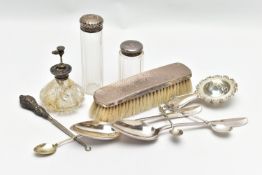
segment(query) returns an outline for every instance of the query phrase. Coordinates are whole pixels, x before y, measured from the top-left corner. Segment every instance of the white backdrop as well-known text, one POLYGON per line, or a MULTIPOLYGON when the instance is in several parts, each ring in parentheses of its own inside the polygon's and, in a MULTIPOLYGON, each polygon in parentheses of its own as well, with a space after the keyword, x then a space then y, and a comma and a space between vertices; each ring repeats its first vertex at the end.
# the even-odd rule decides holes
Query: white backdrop
MULTIPOLYGON (((262 1, 256 0, 166 0, 158 1, 134 0, 130 1, 124 0, 93 0, 88 1, 58 0, 54 1, 26 0, 21 1, 15 0, 4 1, 0 0, 0 43, 1 77, 0 104, 1 108, 0 135, 1 139, 0 174, 36 174, 40 175, 49 173, 72 174, 157 174, 211 174, 215 175, 226 174, 246 174, 251 173, 261 175, 262 119, 259 109, 262 85, 261 79, 262 37, 262 1), (177 141, 167 134, 160 137, 158 141, 151 143, 144 143, 122 137, 118 140, 110 142, 103 142, 87 140, 93 146, 93 150, 87 154, 77 143, 67 144, 60 148, 55 155, 42 158, 34 155, 32 149, 35 145, 43 142, 54 143, 68 137, 48 122, 19 107, 18 96, 22 94, 30 94, 37 98, 42 87, 53 78, 48 69, 59 61, 51 52, 58 45, 66 45, 64 61, 72 65, 73 71, 69 76, 78 83, 81 83, 81 69, 79 27, 79 16, 88 13, 95 13, 101 15, 105 19, 103 34, 104 40, 104 75, 106 84, 115 81, 118 76, 117 67, 117 60, 119 45, 125 39, 135 39, 141 41, 144 45, 145 59, 145 70, 175 62, 182 62, 191 68, 193 73, 192 81, 194 85, 207 76, 217 74, 226 74, 234 78, 239 83, 239 91, 230 103, 220 108, 205 108, 201 116, 209 119, 244 116, 249 118, 249 124, 243 127, 235 129, 229 137, 220 137, 205 129, 185 131, 184 135, 177 141)), ((92 101, 92 96, 86 96, 86 100, 80 110, 71 116, 62 117, 54 114, 55 118, 68 127, 74 123, 89 119, 88 110, 92 101)), ((157 110, 152 110, 142 115, 152 115, 157 110)))

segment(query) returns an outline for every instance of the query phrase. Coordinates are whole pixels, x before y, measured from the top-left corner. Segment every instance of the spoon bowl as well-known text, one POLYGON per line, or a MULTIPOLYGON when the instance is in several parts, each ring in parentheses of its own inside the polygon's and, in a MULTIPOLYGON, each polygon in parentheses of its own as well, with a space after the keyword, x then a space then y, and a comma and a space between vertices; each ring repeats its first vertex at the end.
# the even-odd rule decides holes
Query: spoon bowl
POLYGON ((113 127, 117 129, 118 131, 127 136, 132 138, 145 141, 149 141, 156 140, 160 134, 161 128, 155 128, 151 126, 150 126, 142 121, 136 120, 124 120, 122 121, 118 121, 114 123, 113 122, 113 127))
POLYGON ((34 148, 34 152, 39 155, 50 155, 55 153, 57 149, 58 145, 57 144, 53 144, 43 143, 38 145, 34 148))
POLYGON ((224 124, 220 124, 210 123, 210 125, 209 125, 214 132, 219 133, 225 133, 226 134, 230 132, 231 130, 232 132, 233 127, 232 126, 228 126, 224 124))
POLYGON ((218 133, 229 133, 234 127, 238 127, 246 125, 248 123, 248 119, 243 117, 241 118, 236 118, 220 120, 209 122, 207 122, 209 126, 210 126, 212 130, 218 133))
POLYGON ((120 135, 120 133, 114 129, 110 123, 104 122, 100 122, 91 120, 89 121, 82 122, 72 125, 70 129, 74 131, 80 135, 83 136, 99 140, 113 140, 119 137, 120 135))

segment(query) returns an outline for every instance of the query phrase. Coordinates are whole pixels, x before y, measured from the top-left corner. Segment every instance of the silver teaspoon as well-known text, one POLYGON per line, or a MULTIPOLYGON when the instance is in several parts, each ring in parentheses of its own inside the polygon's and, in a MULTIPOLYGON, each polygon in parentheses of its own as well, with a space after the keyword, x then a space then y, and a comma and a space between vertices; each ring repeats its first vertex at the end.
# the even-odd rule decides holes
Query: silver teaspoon
MULTIPOLYGON (((170 130, 172 126, 170 124, 157 128, 151 126, 145 123, 137 121, 131 120, 125 120, 121 121, 118 121, 113 124, 113 127, 123 134, 130 137, 141 140, 147 141, 156 140, 160 134, 162 132, 166 130, 170 130)), ((227 133, 231 131, 233 127, 237 127, 245 125, 248 121, 247 118, 229 118, 231 119, 226 119, 216 120, 205 122, 195 122, 179 123, 173 124, 173 128, 191 126, 206 126, 210 128, 215 132, 223 133, 227 133)), ((182 132, 180 131, 178 130, 178 132, 182 132)))

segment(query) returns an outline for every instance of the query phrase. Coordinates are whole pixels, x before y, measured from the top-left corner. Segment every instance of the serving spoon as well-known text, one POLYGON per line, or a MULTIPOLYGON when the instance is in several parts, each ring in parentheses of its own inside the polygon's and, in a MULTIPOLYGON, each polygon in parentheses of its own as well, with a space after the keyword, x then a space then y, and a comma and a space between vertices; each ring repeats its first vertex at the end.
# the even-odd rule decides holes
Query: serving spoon
MULTIPOLYGON (((179 123, 173 124, 173 126, 169 124, 158 128, 156 128, 147 124, 142 121, 126 120, 114 122, 113 127, 115 128, 120 132, 125 135, 136 139, 148 141, 152 140, 156 140, 162 131, 169 130, 172 128, 191 126, 204 126, 208 127, 213 131, 219 133, 226 133, 230 132, 233 128, 234 127, 239 127, 244 125, 248 122, 247 118, 241 118, 233 118, 216 120, 210 121, 179 123)), ((173 133, 177 136, 177 131, 179 132, 181 131, 177 130, 173 133)))

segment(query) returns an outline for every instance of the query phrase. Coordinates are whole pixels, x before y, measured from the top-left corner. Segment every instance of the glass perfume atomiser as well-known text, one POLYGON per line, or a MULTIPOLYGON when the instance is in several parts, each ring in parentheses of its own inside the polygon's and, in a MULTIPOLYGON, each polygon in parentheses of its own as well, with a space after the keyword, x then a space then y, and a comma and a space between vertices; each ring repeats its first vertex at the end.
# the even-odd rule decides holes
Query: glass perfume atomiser
POLYGON ((143 49, 143 45, 139 41, 133 40, 127 40, 123 42, 122 42, 120 46, 119 59, 119 78, 120 80, 131 76, 139 73, 143 71, 143 55, 144 57, 143 49))
POLYGON ((75 110, 79 107, 80 107, 84 99, 84 92, 82 88, 69 78, 69 74, 73 68, 68 64, 63 63, 63 61, 62 57, 64 53, 65 47, 63 46, 58 46, 56 50, 51 53, 60 56, 60 63, 55 65, 51 67, 50 71, 55 77, 56 78, 49 83, 41 90, 40 94, 40 98, 42 103, 46 108, 48 111, 55 112, 59 112, 64 113, 71 112, 75 110))
POLYGON ((80 27, 81 31, 80 32, 81 48, 82 70, 82 86, 84 89, 85 93, 90 94, 88 95, 93 95, 94 91, 102 86, 103 82, 103 66, 102 43, 102 36, 103 22, 103 18, 100 16, 93 14, 86 14, 88 15, 83 15, 80 19, 80 27))

